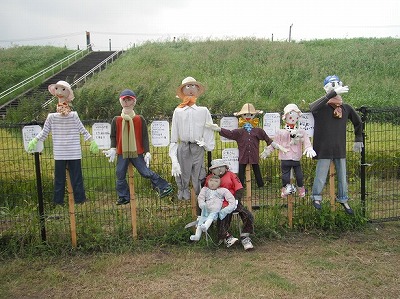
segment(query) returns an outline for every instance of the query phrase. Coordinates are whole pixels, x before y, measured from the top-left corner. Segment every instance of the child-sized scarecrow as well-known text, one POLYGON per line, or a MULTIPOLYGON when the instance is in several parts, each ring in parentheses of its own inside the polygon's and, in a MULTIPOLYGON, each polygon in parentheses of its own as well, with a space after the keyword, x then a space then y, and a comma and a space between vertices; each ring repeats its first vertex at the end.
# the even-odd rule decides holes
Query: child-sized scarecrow
POLYGON ((218 131, 220 135, 229 139, 235 140, 238 144, 239 158, 239 171, 238 176, 243 185, 244 183, 246 165, 251 163, 258 188, 264 186, 264 184, 260 170, 259 163, 259 146, 260 140, 264 140, 267 144, 284 152, 288 151, 286 149, 271 139, 263 129, 258 127, 259 119, 255 116, 264 112, 262 111, 256 110, 252 104, 246 103, 239 112, 233 114, 239 117, 239 128, 232 130, 221 128, 216 124, 209 124, 205 125, 213 130, 218 131))
POLYGON ((340 95, 348 92, 348 87, 343 85, 338 76, 334 75, 325 78, 324 83, 324 87, 326 95, 310 104, 310 110, 314 117, 314 128, 313 145, 316 152, 317 166, 312 191, 313 206, 319 210, 321 209, 322 193, 326 180, 328 174, 331 161, 334 162, 338 183, 338 193, 336 199, 343 207, 346 213, 352 215, 353 211, 348 203, 348 189, 346 175, 346 132, 347 122, 351 121, 354 127, 355 141, 353 149, 356 152, 361 152, 363 147, 362 130, 362 120, 352 106, 344 103, 340 95))
MULTIPOLYGON (((310 140, 305 130, 298 128, 297 123, 301 113, 300 109, 294 104, 288 104, 284 109, 282 119, 285 123, 284 128, 277 131, 274 137, 274 140, 287 149, 287 152, 279 152, 278 157, 281 162, 282 184, 281 197, 285 198, 289 194, 296 192, 296 188, 290 182, 290 177, 291 171, 293 168, 297 184, 297 190, 299 197, 305 197, 305 189, 303 181, 303 174, 300 162, 302 155, 303 154, 310 158, 314 157, 316 154, 312 147, 310 140)), ((274 149, 272 146, 268 146, 261 155, 261 158, 266 158, 272 153, 274 149)))
POLYGON ((28 143, 28 151, 35 151, 38 141, 44 141, 48 136, 50 132, 52 133, 53 147, 53 153, 55 162, 54 179, 54 195, 53 200, 55 204, 63 204, 64 200, 66 173, 66 167, 69 170, 75 203, 82 203, 86 200, 81 167, 81 160, 82 156, 80 140, 80 133, 84 136, 84 141, 91 141, 90 150, 93 154, 98 152, 98 146, 89 133, 82 124, 77 112, 71 110, 70 104, 75 97, 69 83, 63 81, 59 81, 55 84, 48 85, 49 92, 58 98, 57 112, 48 114, 42 131, 28 143))
POLYGON ((176 94, 182 101, 175 109, 172 117, 171 134, 171 140, 169 153, 172 163, 172 174, 175 178, 178 189, 178 199, 183 199, 188 200, 191 196, 189 186, 191 180, 195 194, 198 195, 201 189, 201 184, 204 180, 206 176, 204 161, 205 151, 212 151, 215 145, 214 134, 212 130, 205 128, 205 124, 208 122, 212 123, 212 119, 209 110, 205 107, 197 106, 197 100, 204 92, 204 86, 192 77, 188 77, 182 80, 182 84, 177 89, 176 94))
POLYGON ((221 182, 221 178, 217 175, 213 175, 213 176, 209 178, 207 188, 206 186, 202 188, 198 197, 198 205, 201 210, 201 214, 198 218, 197 228, 195 234, 190 236, 190 240, 195 241, 201 240, 200 239, 202 232, 206 232, 214 221, 218 219, 222 220, 229 214, 234 211, 236 206, 236 202, 235 198, 230 191, 226 188, 220 186, 221 182))
POLYGON ((122 107, 122 112, 120 116, 115 116, 112 121, 110 138, 111 140, 111 148, 102 152, 109 158, 109 162, 113 162, 117 155, 116 178, 116 188, 119 199, 116 203, 118 205, 128 204, 130 201, 130 192, 126 177, 128 167, 130 163, 135 167, 142 177, 150 179, 153 187, 158 192, 160 197, 164 197, 170 194, 173 190, 170 184, 164 179, 147 167, 146 161, 150 161, 148 130, 146 122, 141 115, 136 115, 133 109, 136 103, 136 95, 132 90, 126 89, 119 94, 119 101, 122 107))

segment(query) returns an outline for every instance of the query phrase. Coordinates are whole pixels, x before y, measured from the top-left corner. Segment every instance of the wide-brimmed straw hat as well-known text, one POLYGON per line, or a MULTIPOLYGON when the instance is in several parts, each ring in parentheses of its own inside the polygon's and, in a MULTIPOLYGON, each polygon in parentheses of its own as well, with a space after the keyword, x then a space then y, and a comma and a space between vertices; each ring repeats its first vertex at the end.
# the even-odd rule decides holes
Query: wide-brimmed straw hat
POLYGON ((252 104, 248 103, 247 103, 245 104, 244 104, 241 110, 241 111, 234 113, 235 116, 238 116, 249 113, 252 114, 261 114, 264 112, 261 110, 256 110, 252 104))
POLYGON ((50 93, 54 96, 56 95, 56 88, 60 87, 65 88, 69 91, 68 98, 67 96, 66 101, 70 102, 71 101, 74 99, 74 94, 72 89, 70 85, 70 84, 65 81, 59 81, 55 84, 52 84, 48 86, 48 89, 50 93))
POLYGON ((182 89, 185 85, 190 84, 195 84, 199 89, 199 96, 204 93, 205 89, 203 85, 195 79, 192 77, 186 77, 186 78, 182 80, 182 84, 178 87, 176 92, 177 96, 181 99, 182 99, 186 96, 183 93, 182 89))
POLYGON ((209 170, 215 169, 216 168, 225 166, 225 167, 229 168, 229 165, 223 160, 225 159, 215 159, 211 161, 211 167, 210 165, 209 170))

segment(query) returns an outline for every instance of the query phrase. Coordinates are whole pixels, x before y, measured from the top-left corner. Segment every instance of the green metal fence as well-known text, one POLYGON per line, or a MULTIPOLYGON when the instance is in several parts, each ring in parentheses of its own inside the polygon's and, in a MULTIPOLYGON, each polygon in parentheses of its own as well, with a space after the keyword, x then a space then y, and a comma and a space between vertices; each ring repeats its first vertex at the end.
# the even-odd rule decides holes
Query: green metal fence
MULTIPOLYGON (((71 212, 68 207, 68 196, 66 191, 65 206, 55 206, 52 202, 54 165, 51 136, 44 142, 44 148, 41 154, 30 154, 25 151, 22 133, 23 127, 33 124, 0 124, 0 239, 2 244, 16 240, 22 244, 39 242, 44 239, 53 244, 69 244, 71 231, 71 212), (43 200, 43 205, 38 204, 43 200)), ((360 211, 371 221, 382 221, 400 218, 400 137, 400 108, 392 109, 373 109, 361 108, 360 112, 364 122, 365 146, 362 155, 351 152, 354 138, 351 125, 348 129, 348 154, 347 158, 349 189, 349 194, 353 205, 362 207, 360 211)), ((132 229, 130 205, 116 206, 117 195, 115 189, 115 163, 110 163, 102 153, 96 154, 89 153, 89 144, 82 141, 83 154, 82 163, 85 190, 89 201, 81 205, 74 205, 78 241, 88 237, 94 245, 97 238, 125 238, 131 236, 132 229)), ((172 227, 183 229, 181 224, 193 220, 191 201, 177 200, 175 191, 171 197, 160 199, 148 180, 144 179, 135 171, 134 180, 137 209, 137 226, 138 238, 143 239, 162 235, 172 227)), ((281 182, 280 173, 280 164, 276 152, 270 157, 259 162, 265 185, 259 189, 252 179, 251 192, 251 205, 257 221, 268 222, 268 208, 279 206, 283 214, 287 214, 287 200, 280 197, 281 182)), ((151 147, 152 158, 150 168, 175 186, 175 182, 171 174, 171 165, 167 146, 151 147)), ((308 192, 305 198, 294 196, 293 209, 293 219, 300 218, 305 211, 313 212, 308 192)), ((316 161, 303 157, 302 164, 306 189, 310 190, 312 185, 316 161)), ((216 133, 216 148, 205 156, 209 165, 211 159, 221 157, 223 149, 236 147, 236 142, 222 142, 216 133)), ((83 122, 89 131, 97 120, 83 122)), ((214 115, 214 122, 218 123, 222 115, 214 115)), ((326 187, 324 198, 330 197, 326 187)), ((149 127, 154 120, 148 120, 149 127)))

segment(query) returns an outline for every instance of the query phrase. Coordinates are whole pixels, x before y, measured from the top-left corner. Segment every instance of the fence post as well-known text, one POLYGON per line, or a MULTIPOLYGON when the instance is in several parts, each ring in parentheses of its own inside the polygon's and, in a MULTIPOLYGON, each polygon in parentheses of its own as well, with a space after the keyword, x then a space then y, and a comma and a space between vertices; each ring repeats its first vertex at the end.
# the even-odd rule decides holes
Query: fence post
POLYGON ((77 247, 77 243, 76 224, 75 211, 74 198, 70 175, 68 167, 66 170, 67 174, 68 195, 69 212, 70 220, 71 240, 72 245, 75 249, 77 247))
POLYGON ((364 146, 366 145, 365 140, 366 135, 365 134, 365 123, 367 119, 368 109, 364 106, 359 109, 358 109, 361 113, 362 127, 362 141, 364 145, 361 152, 360 174, 361 184, 360 186, 361 190, 361 204, 362 214, 364 218, 366 215, 366 166, 369 166, 366 164, 365 157, 366 153, 365 152, 366 147, 364 146))
POLYGON ((129 177, 128 176, 130 195, 130 203, 131 215, 132 231, 133 239, 137 239, 137 212, 136 214, 137 207, 135 194, 134 183, 134 172, 132 163, 129 163, 128 169, 128 173, 129 177))

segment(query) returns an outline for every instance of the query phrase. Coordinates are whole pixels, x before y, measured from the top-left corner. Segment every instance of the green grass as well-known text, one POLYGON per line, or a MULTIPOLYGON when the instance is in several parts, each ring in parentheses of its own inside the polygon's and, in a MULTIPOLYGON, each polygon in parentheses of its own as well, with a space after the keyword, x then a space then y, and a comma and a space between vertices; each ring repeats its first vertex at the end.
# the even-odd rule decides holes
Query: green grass
MULTIPOLYGON (((175 96, 176 89, 185 77, 192 76, 205 85, 207 92, 197 100, 199 105, 207 106, 213 114, 232 114, 240 109, 245 102, 253 103, 257 109, 267 112, 280 112, 287 103, 295 103, 304 111, 308 111, 308 104, 324 94, 322 84, 326 75, 337 74, 351 91, 343 97, 345 101, 356 107, 366 106, 379 107, 397 106, 400 89, 398 71, 400 67, 400 39, 386 38, 357 38, 355 39, 321 40, 294 42, 275 42, 259 39, 244 39, 217 41, 208 41, 150 42, 139 47, 130 49, 104 71, 96 75, 75 91, 76 97, 74 104, 82 119, 109 119, 119 114, 121 109, 118 99, 119 92, 126 88, 133 89, 138 95, 138 102, 134 110, 146 118, 164 116, 171 116, 179 101, 175 96)), ((23 109, 12 119, 30 121, 32 117, 32 103, 27 99, 23 109)), ((48 113, 35 114, 34 119, 43 120, 48 113)), ((0 69, 0 74, 5 73, 8 69, 0 69)))

